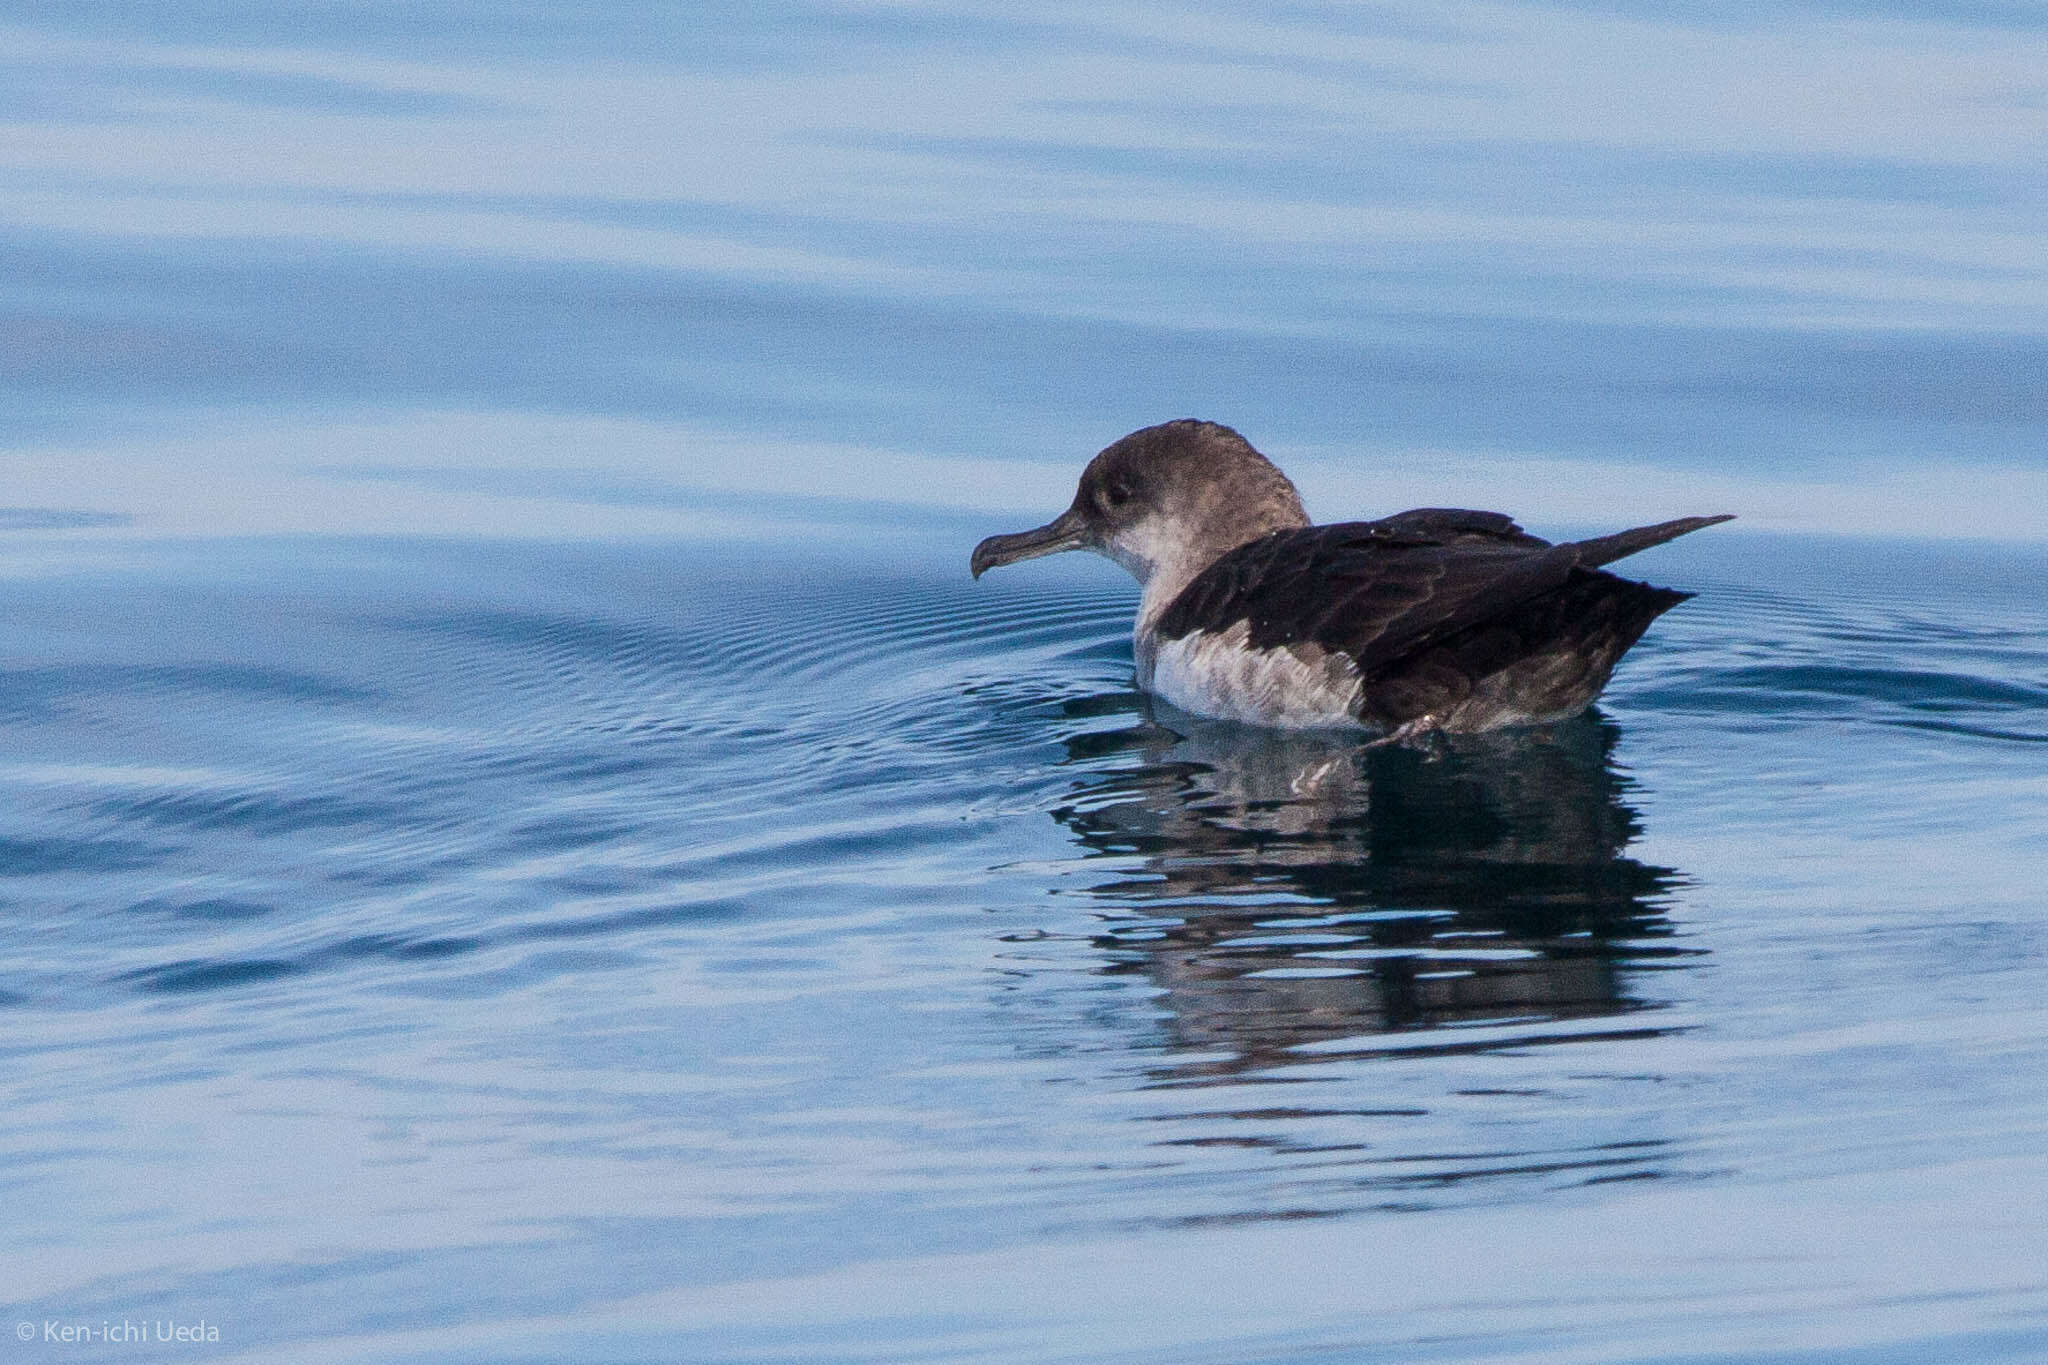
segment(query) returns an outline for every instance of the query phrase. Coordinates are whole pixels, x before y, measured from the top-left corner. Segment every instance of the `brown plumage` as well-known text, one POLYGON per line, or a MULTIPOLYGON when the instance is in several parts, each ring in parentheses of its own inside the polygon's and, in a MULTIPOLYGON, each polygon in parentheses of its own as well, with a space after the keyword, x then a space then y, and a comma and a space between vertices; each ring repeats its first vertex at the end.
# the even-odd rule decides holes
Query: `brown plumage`
POLYGON ((1140 683, 1196 713, 1295 727, 1351 722, 1404 735, 1434 728, 1472 730, 1560 718, 1585 708, 1605 684, 1617 661, 1656 617, 1690 595, 1619 578, 1599 566, 1728 517, 1686 518, 1579 542, 1555 545, 1525 532, 1505 514, 1422 508, 1374 521, 1311 527, 1290 482, 1232 429, 1184 420, 1146 429, 1113 444, 1091 462, 1070 509, 1046 528, 985 541, 974 551, 974 570, 1068 548, 1092 548, 1125 564, 1145 587, 1134 634, 1140 683))

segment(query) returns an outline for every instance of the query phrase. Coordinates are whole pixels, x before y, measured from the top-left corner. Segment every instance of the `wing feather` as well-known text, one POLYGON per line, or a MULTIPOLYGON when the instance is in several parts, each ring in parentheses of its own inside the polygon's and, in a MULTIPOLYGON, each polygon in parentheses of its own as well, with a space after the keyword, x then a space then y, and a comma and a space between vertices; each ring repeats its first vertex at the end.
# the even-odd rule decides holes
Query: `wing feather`
POLYGON ((1293 529, 1274 533, 1227 553, 1194 579, 1163 614, 1156 628, 1162 640, 1247 623, 1250 646, 1261 649, 1308 643, 1349 656, 1368 682, 1448 637, 1479 627, 1566 583, 1575 570, 1588 569, 1724 518, 1689 518, 1588 541, 1556 545, 1528 534, 1504 514, 1426 507, 1375 521, 1293 529))

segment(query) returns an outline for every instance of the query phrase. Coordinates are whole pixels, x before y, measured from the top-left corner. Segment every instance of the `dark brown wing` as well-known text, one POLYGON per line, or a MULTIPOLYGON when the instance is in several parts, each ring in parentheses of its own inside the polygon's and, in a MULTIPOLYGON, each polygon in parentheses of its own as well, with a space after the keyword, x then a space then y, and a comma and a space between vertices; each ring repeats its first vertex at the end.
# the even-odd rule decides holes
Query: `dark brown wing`
POLYGON ((1481 728, 1513 718, 1560 717, 1581 710, 1604 687, 1616 663, 1656 617, 1691 595, 1614 576, 1603 570, 1572 569, 1563 584, 1506 607, 1478 623, 1432 639, 1377 669, 1358 695, 1359 718, 1389 729, 1423 716, 1452 717, 1469 704, 1478 708, 1460 723, 1481 728))
POLYGON ((1690 518, 1582 542, 1553 545, 1525 533, 1504 515, 1447 509, 1421 509, 1377 521, 1280 531, 1231 551, 1193 580, 1162 616, 1157 631, 1164 640, 1245 623, 1254 649, 1310 643, 1351 657, 1367 682, 1419 650, 1512 611, 1520 604, 1563 586, 1576 570, 1588 569, 1725 518, 1690 518))
POLYGON ((1159 633, 1168 640, 1200 630, 1225 630, 1240 620, 1249 621, 1254 646, 1264 647, 1310 641, 1339 649, 1338 635, 1363 635, 1387 624, 1432 595, 1443 557, 1433 552, 1462 541, 1520 549, 1548 547, 1502 513, 1422 507, 1369 522, 1346 523, 1279 532, 1241 546, 1223 556, 1192 581, 1161 618, 1159 633))
POLYGON ((1443 541, 1465 537, 1533 547, 1547 546, 1548 542, 1527 533, 1510 517, 1502 513, 1446 508, 1418 508, 1357 525, 1373 528, 1377 533, 1443 541))

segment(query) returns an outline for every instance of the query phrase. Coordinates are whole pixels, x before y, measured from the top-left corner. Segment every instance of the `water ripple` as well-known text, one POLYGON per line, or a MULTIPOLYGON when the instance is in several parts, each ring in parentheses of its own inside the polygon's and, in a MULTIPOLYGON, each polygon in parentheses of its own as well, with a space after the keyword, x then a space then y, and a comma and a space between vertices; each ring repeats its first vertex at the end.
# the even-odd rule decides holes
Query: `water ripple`
MULTIPOLYGON (((1656 782, 1705 773, 1679 810, 1736 827, 1763 778, 1719 781, 1722 765, 1852 753, 1818 789, 1900 840, 1950 817, 1908 801, 1901 734, 1977 756, 1971 781, 2010 799, 2048 704, 2040 641, 2007 618, 1778 586, 1707 594, 1664 620, 1616 676, 1612 712, 1537 731, 1370 751, 1343 737, 1266 734, 1156 711, 1130 685, 1130 589, 1030 578, 994 587, 851 566, 799 589, 771 564, 706 578, 692 560, 621 550, 508 607, 499 564, 479 571, 452 550, 404 569, 404 610, 345 576, 292 584, 287 626, 249 634, 250 611, 195 597, 172 644, 73 658, 53 631, 48 662, 14 670, 0 715, 15 756, 0 774, 18 813, 0 848, 19 951, 0 971, 8 1018, 66 1019, 71 1040, 31 1045, 49 1090, 138 1104, 224 1074, 342 1075, 400 1130, 469 1154, 513 1139, 577 1161, 709 1161, 749 1183, 705 1203, 730 1218, 781 1201, 814 1218, 833 1189, 894 1190, 994 1218, 1022 1195, 1046 1224, 1167 1228, 1497 1201, 1506 1193, 1702 1179, 1727 1157, 1686 1092, 1691 1040, 1729 1025, 1698 1002, 1753 967, 1719 891, 1677 864, 1688 833, 1670 809, 1652 821, 1623 747, 1652 756, 1656 782), (1044 1132, 983 1111, 1018 1085, 1084 1101, 1016 1103, 1044 1132), (118 1079, 85 1060, 100 1045, 137 1054, 118 1079), (712 1131, 725 1124, 753 1133, 744 1162, 712 1131)), ((1759 1013, 1815 996, 1798 973, 1759 1013)))

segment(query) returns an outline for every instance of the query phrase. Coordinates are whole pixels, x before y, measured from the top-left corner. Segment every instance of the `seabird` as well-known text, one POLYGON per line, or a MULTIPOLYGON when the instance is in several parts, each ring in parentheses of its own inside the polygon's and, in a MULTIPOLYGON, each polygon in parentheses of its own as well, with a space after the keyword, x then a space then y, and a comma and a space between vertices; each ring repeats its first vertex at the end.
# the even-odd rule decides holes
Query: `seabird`
POLYGON ((1425 507, 1369 521, 1312 526, 1293 484, 1233 428, 1188 418, 1138 430, 1105 448, 1086 467, 1071 507, 1042 528, 984 539, 972 552, 971 573, 1055 552, 1089 548, 1123 565, 1143 587, 1133 635, 1138 685, 1189 713, 1290 729, 1362 726, 1397 741, 1435 730, 1472 731, 1558 720, 1583 710, 1603 688, 1620 657, 1658 615, 1693 595, 1616 577, 1598 567, 1730 517, 1689 517, 1577 542, 1554 544, 1527 533, 1505 514, 1425 507))

